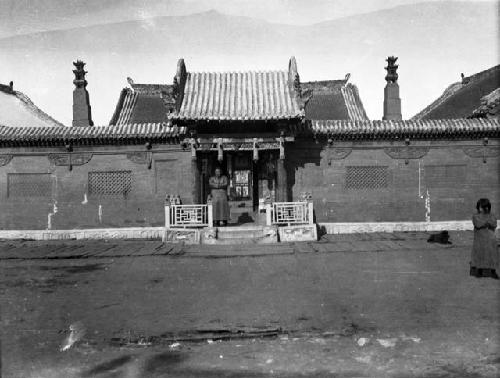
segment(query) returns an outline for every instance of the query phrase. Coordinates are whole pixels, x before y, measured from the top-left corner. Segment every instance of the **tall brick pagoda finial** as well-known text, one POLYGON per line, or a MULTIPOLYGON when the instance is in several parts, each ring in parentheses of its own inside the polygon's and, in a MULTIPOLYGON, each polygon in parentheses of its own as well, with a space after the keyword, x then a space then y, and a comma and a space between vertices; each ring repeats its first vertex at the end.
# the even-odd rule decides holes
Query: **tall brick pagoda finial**
POLYGON ((385 78, 387 82, 386 86, 384 90, 384 97, 383 120, 402 120, 401 107, 401 100, 399 96, 399 86, 397 82, 398 78, 397 70, 398 66, 396 62, 398 58, 393 56, 389 56, 386 60, 388 64, 385 68, 387 70, 387 74, 385 78))
POLYGON ((84 70, 85 62, 78 60, 72 64, 77 68, 73 70, 75 77, 73 81, 75 88, 73 92, 73 117, 72 126, 93 126, 93 123, 91 115, 91 108, 89 98, 89 94, 86 88, 87 84, 85 77, 86 71, 84 70))

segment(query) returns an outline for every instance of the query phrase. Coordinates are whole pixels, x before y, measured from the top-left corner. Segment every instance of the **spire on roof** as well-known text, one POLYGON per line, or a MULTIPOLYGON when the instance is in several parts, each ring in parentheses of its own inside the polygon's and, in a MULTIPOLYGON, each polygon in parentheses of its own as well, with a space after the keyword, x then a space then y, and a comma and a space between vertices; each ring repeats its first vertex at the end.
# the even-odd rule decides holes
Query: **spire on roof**
POLYGON ((84 70, 85 63, 80 60, 75 61, 77 62, 72 62, 76 69, 72 71, 74 72, 75 78, 73 82, 77 88, 86 87, 87 83, 85 79, 85 74, 88 72, 84 70))
POLYGON ((398 78, 397 70, 398 66, 396 62, 398 58, 394 56, 389 56, 386 60, 388 64, 385 68, 387 70, 387 74, 385 78, 387 82, 386 86, 384 89, 383 120, 402 120, 401 107, 401 100, 399 94, 399 86, 397 82, 398 78))
POLYGON ((398 79, 397 69, 399 65, 395 64, 398 58, 399 57, 391 56, 386 59, 386 60, 388 64, 385 68, 387 70, 387 74, 385 78, 386 81, 392 83, 396 83, 398 79))
POLYGON ((73 82, 76 87, 73 92, 73 117, 72 126, 93 126, 93 123, 91 115, 91 108, 89 98, 89 94, 86 88, 87 82, 84 75, 88 72, 84 70, 85 62, 78 60, 72 64, 77 68, 73 72, 75 75, 73 82))

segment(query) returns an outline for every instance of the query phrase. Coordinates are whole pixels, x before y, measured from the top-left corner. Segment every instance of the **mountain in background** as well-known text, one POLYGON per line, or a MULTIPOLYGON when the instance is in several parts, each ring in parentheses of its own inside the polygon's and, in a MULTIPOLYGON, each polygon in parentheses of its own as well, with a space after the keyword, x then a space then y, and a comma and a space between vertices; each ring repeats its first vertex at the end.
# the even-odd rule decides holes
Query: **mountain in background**
POLYGON ((421 1, 417 0, 288 0, 141 0, 0 0, 0 38, 29 33, 54 30, 62 30, 70 28, 137 20, 142 20, 156 16, 177 16, 203 12, 213 9, 225 14, 236 16, 246 16, 271 22, 298 25, 311 24, 327 20, 331 20, 362 13, 366 13, 421 1))
POLYGON ((127 75, 139 82, 172 83, 178 57, 184 57, 189 71, 220 71, 258 69, 286 69, 289 56, 296 55, 302 81, 343 78, 347 72, 351 73, 352 81, 357 84, 369 116, 373 118, 381 118, 386 56, 399 55, 401 93, 404 117, 409 118, 440 95, 449 84, 459 80, 461 71, 468 75, 498 64, 498 4, 490 2, 434 2, 400 6, 390 9, 304 26, 276 24, 253 18, 227 15, 212 11, 185 16, 158 17, 55 31, 37 33, 0 39, 0 82, 14 81, 16 86, 29 95, 40 107, 67 124, 71 124, 72 61, 80 58, 87 62, 89 88, 95 124, 108 123, 127 75))

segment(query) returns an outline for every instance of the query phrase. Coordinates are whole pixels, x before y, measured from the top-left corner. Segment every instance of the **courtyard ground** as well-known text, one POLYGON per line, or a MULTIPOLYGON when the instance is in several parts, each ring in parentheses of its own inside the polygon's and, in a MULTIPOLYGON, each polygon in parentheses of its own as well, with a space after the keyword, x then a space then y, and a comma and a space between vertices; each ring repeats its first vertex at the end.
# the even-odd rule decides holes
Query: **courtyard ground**
POLYGON ((230 247, 165 245, 158 241, 60 241, 54 242, 0 241, 0 278, 2 377, 99 377, 402 377, 500 377, 500 283, 496 280, 471 278, 468 273, 472 232, 450 232, 453 245, 427 244, 427 233, 328 235, 318 242, 230 247), (61 348, 70 335, 78 340, 64 352, 61 348), (70 325, 78 329, 70 334, 70 325))

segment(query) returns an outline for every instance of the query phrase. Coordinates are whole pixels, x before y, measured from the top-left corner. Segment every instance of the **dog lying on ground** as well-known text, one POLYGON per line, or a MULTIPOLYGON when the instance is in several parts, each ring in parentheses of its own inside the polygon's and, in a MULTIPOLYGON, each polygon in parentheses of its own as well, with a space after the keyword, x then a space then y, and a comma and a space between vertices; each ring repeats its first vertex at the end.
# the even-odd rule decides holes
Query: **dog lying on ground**
POLYGON ((448 244, 452 244, 449 240, 450 237, 448 231, 442 231, 438 234, 434 234, 430 235, 427 241, 427 242, 432 243, 448 244))

